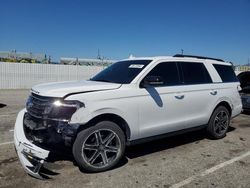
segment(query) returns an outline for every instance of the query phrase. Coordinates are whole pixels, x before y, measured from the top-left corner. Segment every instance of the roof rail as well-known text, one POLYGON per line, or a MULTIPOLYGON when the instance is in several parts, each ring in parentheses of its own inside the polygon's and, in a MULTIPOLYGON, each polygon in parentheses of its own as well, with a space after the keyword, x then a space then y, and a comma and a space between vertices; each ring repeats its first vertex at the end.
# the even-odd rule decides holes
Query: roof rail
POLYGON ((222 62, 224 62, 224 60, 216 58, 213 58, 201 56, 189 55, 177 54, 172 57, 184 57, 182 58, 187 57, 192 58, 205 59, 214 60, 222 62))

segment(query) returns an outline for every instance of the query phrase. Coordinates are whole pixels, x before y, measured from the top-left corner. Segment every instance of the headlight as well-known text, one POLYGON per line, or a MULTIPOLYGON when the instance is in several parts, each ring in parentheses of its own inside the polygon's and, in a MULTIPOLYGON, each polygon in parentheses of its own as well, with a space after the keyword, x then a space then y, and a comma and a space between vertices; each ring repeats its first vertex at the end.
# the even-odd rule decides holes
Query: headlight
POLYGON ((53 119, 57 119, 66 121, 70 120, 71 117, 79 108, 84 107, 84 104, 78 101, 67 101, 57 100, 53 102, 51 106, 45 109, 45 114, 48 114, 48 118, 53 119))

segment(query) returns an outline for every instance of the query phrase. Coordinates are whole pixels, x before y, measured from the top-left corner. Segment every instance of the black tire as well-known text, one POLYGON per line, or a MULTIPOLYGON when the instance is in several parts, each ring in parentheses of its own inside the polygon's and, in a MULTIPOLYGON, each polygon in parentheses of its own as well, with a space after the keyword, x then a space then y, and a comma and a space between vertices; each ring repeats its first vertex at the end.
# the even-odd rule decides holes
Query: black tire
POLYGON ((214 111, 210 119, 207 127, 207 131, 209 135, 212 139, 220 139, 224 137, 225 137, 229 127, 231 116, 230 118, 230 114, 227 108, 223 106, 218 106, 214 111), (223 123, 224 122, 226 123, 223 123))
POLYGON ((93 126, 83 130, 79 132, 75 141, 73 145, 73 155, 80 169, 86 172, 100 172, 108 170, 114 167, 120 160, 123 157, 125 149, 125 137, 124 133, 120 127, 116 124, 112 122, 108 121, 102 121, 93 126), (108 139, 110 136, 110 142, 108 139))

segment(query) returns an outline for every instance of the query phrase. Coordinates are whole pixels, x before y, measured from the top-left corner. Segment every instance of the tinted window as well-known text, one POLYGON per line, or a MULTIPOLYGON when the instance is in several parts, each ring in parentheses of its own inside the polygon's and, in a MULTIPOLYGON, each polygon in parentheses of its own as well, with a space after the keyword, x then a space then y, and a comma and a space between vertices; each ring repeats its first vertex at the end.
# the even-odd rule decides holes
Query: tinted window
POLYGON ((182 72, 183 78, 183 82, 186 84, 200 84, 211 83, 212 81, 210 76, 206 68, 203 63, 196 63, 184 62, 180 62, 180 64, 182 72))
POLYGON ((236 76, 234 71, 233 70, 232 66, 227 65, 223 65, 213 64, 213 65, 217 71, 221 78, 223 82, 238 82, 238 80, 236 76))
POLYGON ((99 81, 108 82, 125 84, 130 83, 146 66, 152 61, 150 60, 131 60, 127 61, 122 61, 115 63, 102 71, 92 78, 89 80, 95 81, 99 81))
POLYGON ((161 63, 157 65, 149 72, 147 76, 161 76, 163 80, 164 84, 163 85, 167 86, 176 85, 180 84, 180 80, 178 71, 177 66, 178 65, 174 62, 168 62, 166 63, 161 63))

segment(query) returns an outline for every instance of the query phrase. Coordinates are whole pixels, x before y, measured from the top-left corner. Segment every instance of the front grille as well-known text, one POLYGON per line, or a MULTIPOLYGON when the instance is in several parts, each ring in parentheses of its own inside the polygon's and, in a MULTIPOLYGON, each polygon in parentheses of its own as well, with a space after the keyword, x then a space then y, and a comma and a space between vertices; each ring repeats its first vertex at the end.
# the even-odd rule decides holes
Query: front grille
POLYGON ((51 120, 45 120, 38 118, 36 118, 32 116, 27 113, 25 113, 23 121, 24 128, 24 132, 27 139, 36 144, 45 144, 43 145, 50 144, 54 144, 62 142, 62 138, 61 134, 58 133, 58 129, 59 131, 61 127, 63 127, 67 126, 67 123, 64 123, 51 120))
POLYGON ((52 150, 59 149, 64 149, 65 147, 70 145, 72 140, 75 136, 77 130, 73 130, 75 131, 73 135, 69 135, 70 131, 73 131, 67 122, 60 122, 52 120, 46 120, 32 116, 28 113, 25 113, 24 116, 23 123, 23 127, 26 138, 31 142, 36 145, 42 148, 47 149, 54 149, 52 150))
POLYGON ((45 114, 45 109, 49 107, 51 103, 56 99, 52 97, 46 97, 42 96, 32 93, 28 99, 27 103, 26 104, 26 108, 29 114, 35 117, 39 118, 43 118, 43 117, 45 114))

